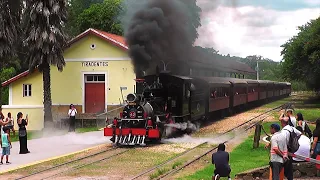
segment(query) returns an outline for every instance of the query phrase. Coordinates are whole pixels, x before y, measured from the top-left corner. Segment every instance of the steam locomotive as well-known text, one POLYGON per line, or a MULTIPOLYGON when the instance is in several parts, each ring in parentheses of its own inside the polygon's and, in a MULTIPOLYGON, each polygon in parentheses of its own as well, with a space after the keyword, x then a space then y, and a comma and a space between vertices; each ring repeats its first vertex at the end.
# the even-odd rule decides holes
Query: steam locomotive
POLYGON ((193 130, 208 118, 213 112, 231 112, 235 109, 250 104, 257 103, 264 103, 268 101, 285 97, 290 95, 291 91, 291 83, 256 80, 241 79, 231 78, 207 77, 194 77, 174 75, 167 73, 161 73, 156 75, 151 75, 145 76, 143 80, 138 82, 143 85, 143 91, 140 93, 132 93, 127 95, 127 104, 120 115, 120 118, 114 118, 113 122, 104 129, 104 136, 112 136, 111 141, 118 145, 146 145, 146 143, 159 141, 163 138, 170 137, 174 132, 181 131, 189 132, 193 130))

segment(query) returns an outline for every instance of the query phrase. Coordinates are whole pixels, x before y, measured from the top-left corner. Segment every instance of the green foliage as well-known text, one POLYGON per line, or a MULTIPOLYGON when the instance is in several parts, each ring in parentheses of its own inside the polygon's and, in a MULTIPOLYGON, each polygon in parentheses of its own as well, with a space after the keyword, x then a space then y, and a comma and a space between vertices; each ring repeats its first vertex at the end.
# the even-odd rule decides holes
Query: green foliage
POLYGON ((305 82, 301 81, 289 81, 291 82, 292 90, 293 91, 308 91, 311 89, 309 88, 308 88, 305 82))
POLYGON ((94 28, 105 31, 111 33, 121 35, 123 34, 123 30, 121 24, 119 20, 117 20, 117 17, 121 11, 121 8, 122 0, 106 0, 104 1, 105 2, 92 4, 89 8, 84 10, 83 12, 78 15, 76 22, 77 27, 78 27, 80 32, 84 31, 89 28, 94 28))
POLYGON ((169 171, 171 169, 165 168, 160 168, 162 169, 158 169, 157 172, 154 173, 149 176, 150 179, 155 179, 169 171))
POLYGON ((84 10, 89 8, 92 4, 101 3, 104 1, 102 0, 70 0, 67 7, 68 11, 68 21, 65 29, 70 36, 73 37, 81 33, 81 32, 77 24, 77 19, 79 14, 81 14, 84 10))
POLYGON ((178 167, 182 165, 182 162, 180 161, 175 162, 172 166, 172 169, 176 169, 178 167))
POLYGON ((285 78, 292 80, 301 81, 306 82, 307 86, 311 88, 316 90, 320 89, 320 84, 318 83, 320 79, 320 16, 316 20, 312 20, 306 24, 302 26, 298 27, 299 31, 298 35, 294 36, 287 42, 282 46, 283 48, 282 53, 284 60, 282 64, 282 68, 283 72, 285 78))
POLYGON ((2 99, 0 100, 2 101, 1 104, 4 105, 8 105, 9 103, 9 88, 7 87, 2 87, 1 89, 1 93, 0 91, 2 99))

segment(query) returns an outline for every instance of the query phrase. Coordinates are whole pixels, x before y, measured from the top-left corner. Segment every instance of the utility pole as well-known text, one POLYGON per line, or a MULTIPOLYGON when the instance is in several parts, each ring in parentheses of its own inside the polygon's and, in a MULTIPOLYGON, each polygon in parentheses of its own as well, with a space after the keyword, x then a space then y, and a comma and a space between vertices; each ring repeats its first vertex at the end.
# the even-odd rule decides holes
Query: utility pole
POLYGON ((259 64, 257 59, 257 64, 256 68, 257 74, 257 80, 259 80, 259 64))

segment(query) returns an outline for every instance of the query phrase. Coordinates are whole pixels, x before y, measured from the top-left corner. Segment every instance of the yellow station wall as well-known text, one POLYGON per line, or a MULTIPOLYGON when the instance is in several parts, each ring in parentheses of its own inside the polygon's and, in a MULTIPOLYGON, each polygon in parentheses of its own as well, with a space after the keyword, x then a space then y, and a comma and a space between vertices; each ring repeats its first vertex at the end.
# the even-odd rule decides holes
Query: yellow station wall
POLYGON ((11 84, 12 88, 12 104, 15 105, 42 105, 43 103, 43 87, 42 74, 37 71, 34 71, 34 73, 32 73, 27 76, 16 81, 11 84), (23 97, 23 84, 31 84, 31 96, 29 97, 23 97))
POLYGON ((28 122, 27 129, 30 130, 40 130, 43 128, 44 124, 43 118, 44 116, 44 112, 42 107, 36 108, 5 108, 4 106, 2 113, 3 111, 4 116, 7 117, 7 113, 10 112, 11 112, 12 116, 14 119, 14 127, 17 134, 18 127, 16 119, 17 117, 18 112, 22 112, 23 114, 23 118, 25 118, 28 113, 29 124, 28 122))
MULTIPOLYGON (((135 75, 133 71, 133 67, 126 51, 95 36, 89 35, 75 43, 64 52, 64 57, 66 61, 66 65, 63 71, 59 72, 55 66, 51 66, 51 81, 52 103, 54 105, 65 105, 70 104, 83 105, 83 87, 84 83, 83 72, 101 72, 106 73, 106 81, 107 85, 106 94, 107 100, 106 105, 116 105, 120 103, 118 98, 122 99, 120 88, 122 86, 128 89, 123 91, 124 98, 129 93, 134 91, 135 80, 135 75), (82 62, 90 61, 107 62, 108 66, 93 67, 91 66, 83 66, 82 62), (93 49, 90 48, 91 44, 95 44, 97 48, 93 49)), ((30 123, 28 129, 32 130, 43 129, 43 108, 39 107, 39 106, 43 105, 43 89, 42 74, 36 71, 12 83, 12 104, 9 106, 3 106, 3 112, 5 115, 9 111, 13 114, 14 118, 18 112, 28 113, 29 115, 30 123), (32 84, 32 97, 23 97, 23 84, 32 84), (30 106, 27 108, 23 107, 25 106, 30 106)))

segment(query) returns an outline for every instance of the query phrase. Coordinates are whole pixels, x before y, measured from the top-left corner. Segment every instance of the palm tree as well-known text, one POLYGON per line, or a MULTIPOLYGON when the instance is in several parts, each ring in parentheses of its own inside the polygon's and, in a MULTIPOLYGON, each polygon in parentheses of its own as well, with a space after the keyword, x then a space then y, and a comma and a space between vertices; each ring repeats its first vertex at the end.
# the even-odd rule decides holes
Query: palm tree
POLYGON ((0 36, 0 77, 0 109, 2 105, 2 88, 1 84, 4 80, 4 74, 8 74, 12 69, 4 69, 10 65, 10 60, 14 58, 11 58, 16 55, 15 49, 15 45, 18 35, 19 30, 18 21, 19 20, 17 10, 18 6, 20 5, 19 0, 4 0, 0 1, 0 36))
POLYGON ((25 31, 27 36, 25 40, 25 45, 27 45, 29 49, 28 57, 30 72, 36 68, 39 69, 43 76, 44 118, 44 128, 51 128, 53 124, 53 120, 51 108, 52 107, 51 94, 50 65, 57 66, 58 70, 62 72, 65 62, 63 55, 63 51, 66 44, 66 35, 63 30, 63 26, 65 25, 67 17, 67 7, 66 9, 67 1, 65 0, 28 0, 25 11, 25 20, 26 24, 25 31))

